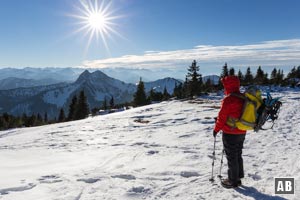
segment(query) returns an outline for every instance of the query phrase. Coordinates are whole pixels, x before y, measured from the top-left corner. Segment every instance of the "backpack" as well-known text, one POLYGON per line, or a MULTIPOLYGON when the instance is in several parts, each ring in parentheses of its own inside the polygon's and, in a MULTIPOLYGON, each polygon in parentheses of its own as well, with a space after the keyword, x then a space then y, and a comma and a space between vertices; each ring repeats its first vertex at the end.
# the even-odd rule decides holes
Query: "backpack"
POLYGON ((267 97, 263 99, 262 98, 261 92, 258 88, 254 86, 250 86, 243 94, 233 93, 229 94, 232 96, 235 96, 244 100, 243 108, 240 117, 237 119, 230 117, 227 120, 226 124, 233 128, 237 128, 241 130, 254 130, 256 133, 260 130, 267 130, 262 127, 267 121, 271 121, 273 123, 271 127, 273 129, 274 122, 278 117, 279 110, 282 105, 281 101, 278 100, 281 98, 273 98, 268 91, 267 93, 267 97))
POLYGON ((243 99, 243 108, 241 114, 239 118, 236 118, 228 117, 226 124, 233 128, 237 128, 241 130, 254 130, 257 128, 258 116, 258 112, 261 107, 263 103, 261 92, 257 87, 253 86, 252 86, 248 88, 247 88, 245 92, 243 94, 237 93, 232 93, 228 96, 234 96, 243 99))

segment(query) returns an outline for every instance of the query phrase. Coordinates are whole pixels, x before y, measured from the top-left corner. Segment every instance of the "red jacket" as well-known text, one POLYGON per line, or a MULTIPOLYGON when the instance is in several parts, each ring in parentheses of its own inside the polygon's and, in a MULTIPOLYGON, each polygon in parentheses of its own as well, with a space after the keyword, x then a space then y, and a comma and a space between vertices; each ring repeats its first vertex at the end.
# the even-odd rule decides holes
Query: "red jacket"
POLYGON ((229 96, 230 93, 240 93, 239 86, 240 88, 240 82, 237 76, 228 76, 224 78, 223 77, 222 81, 224 88, 224 92, 226 96, 222 101, 221 109, 220 109, 214 129, 215 132, 219 132, 221 129, 224 133, 231 134, 244 134, 247 132, 237 128, 233 128, 226 124, 228 117, 237 118, 239 118, 242 112, 243 106, 243 101, 242 99, 235 96, 229 96))

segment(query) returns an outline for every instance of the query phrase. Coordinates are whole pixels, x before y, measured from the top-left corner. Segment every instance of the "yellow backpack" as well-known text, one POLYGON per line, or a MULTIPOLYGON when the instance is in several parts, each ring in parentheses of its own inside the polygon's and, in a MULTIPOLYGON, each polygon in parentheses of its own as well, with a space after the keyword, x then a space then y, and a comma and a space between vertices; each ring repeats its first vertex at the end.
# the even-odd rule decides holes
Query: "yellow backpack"
POLYGON ((231 92, 230 96, 235 96, 240 98, 244 100, 244 103, 241 115, 238 119, 236 118, 229 117, 226 122, 226 124, 233 128, 237 128, 241 130, 254 130, 257 124, 257 111, 263 103, 261 95, 261 92, 257 87, 253 86, 247 89, 244 94, 232 93, 231 92))

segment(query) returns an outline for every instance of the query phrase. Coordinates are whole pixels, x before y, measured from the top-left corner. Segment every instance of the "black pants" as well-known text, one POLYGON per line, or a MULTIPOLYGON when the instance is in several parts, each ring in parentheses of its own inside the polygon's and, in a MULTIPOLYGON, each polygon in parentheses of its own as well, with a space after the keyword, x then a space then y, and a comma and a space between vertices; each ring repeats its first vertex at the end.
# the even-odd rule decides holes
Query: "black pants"
POLYGON ((239 179, 244 177, 244 172, 242 154, 243 145, 245 138, 245 134, 229 134, 223 133, 223 138, 222 136, 224 148, 226 155, 228 163, 228 177, 231 182, 235 184, 239 179))

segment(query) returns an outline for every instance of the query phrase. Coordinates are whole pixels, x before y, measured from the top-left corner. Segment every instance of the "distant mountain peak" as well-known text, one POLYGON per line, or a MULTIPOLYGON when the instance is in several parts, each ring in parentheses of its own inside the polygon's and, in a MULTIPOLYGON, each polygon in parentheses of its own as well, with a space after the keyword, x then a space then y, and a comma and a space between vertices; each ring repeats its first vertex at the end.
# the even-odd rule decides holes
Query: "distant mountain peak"
POLYGON ((106 74, 99 70, 98 70, 94 72, 93 71, 92 76, 98 78, 103 78, 101 79, 106 78, 112 78, 106 75, 106 74))
POLYGON ((98 81, 101 80, 109 79, 111 77, 109 77, 105 74, 99 70, 98 70, 94 72, 92 72, 92 73, 87 70, 84 71, 84 72, 80 74, 80 75, 76 81, 75 83, 80 83, 78 84, 89 81, 98 80, 98 81))

